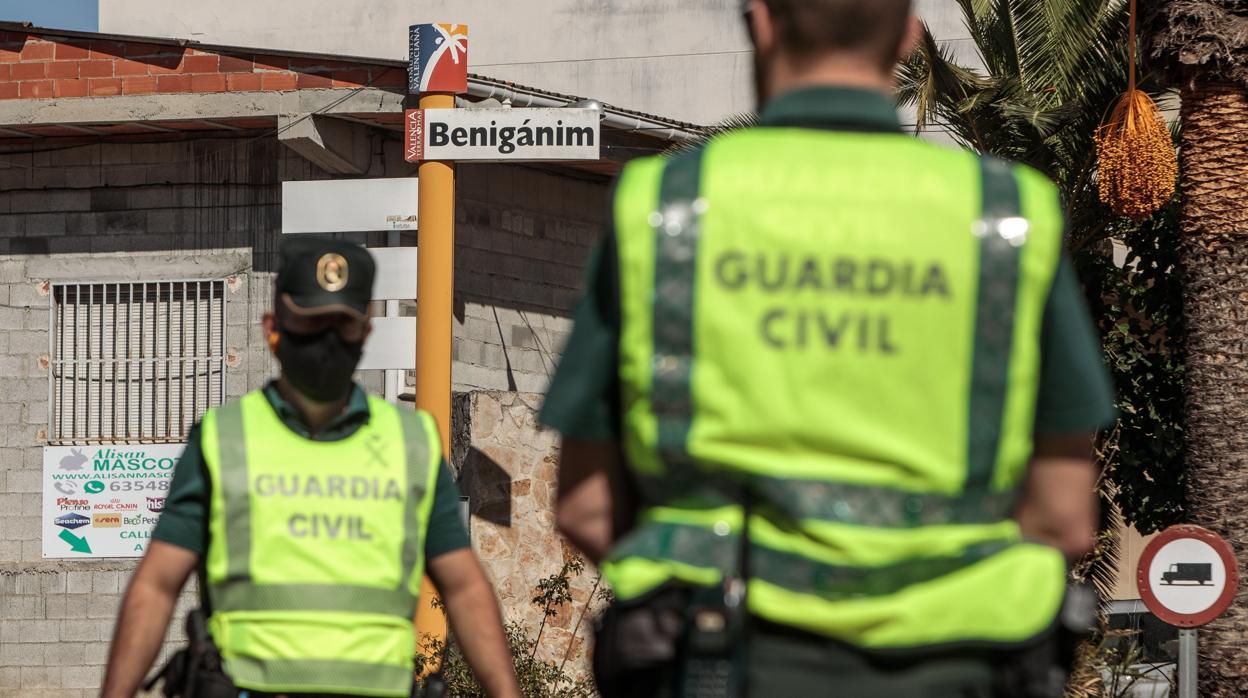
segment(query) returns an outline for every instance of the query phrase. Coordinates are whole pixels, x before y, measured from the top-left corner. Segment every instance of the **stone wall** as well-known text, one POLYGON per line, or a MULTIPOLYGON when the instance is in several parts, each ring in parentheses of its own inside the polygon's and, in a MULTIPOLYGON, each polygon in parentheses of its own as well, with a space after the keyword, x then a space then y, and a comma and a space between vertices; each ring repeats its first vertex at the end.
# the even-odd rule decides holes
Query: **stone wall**
POLYGON ((578 678, 588 675, 593 622, 604 606, 605 586, 591 564, 570 580, 572 602, 551 609, 556 613, 542 624, 543 610, 532 603, 538 581, 559 573, 563 565, 578 554, 555 530, 553 509, 557 487, 557 434, 539 429, 536 420, 540 395, 519 393, 475 392, 456 396, 453 423, 453 461, 458 472, 462 493, 470 498, 472 541, 497 591, 507 620, 519 623, 535 636, 540 627, 541 635, 537 656, 562 666, 578 678))

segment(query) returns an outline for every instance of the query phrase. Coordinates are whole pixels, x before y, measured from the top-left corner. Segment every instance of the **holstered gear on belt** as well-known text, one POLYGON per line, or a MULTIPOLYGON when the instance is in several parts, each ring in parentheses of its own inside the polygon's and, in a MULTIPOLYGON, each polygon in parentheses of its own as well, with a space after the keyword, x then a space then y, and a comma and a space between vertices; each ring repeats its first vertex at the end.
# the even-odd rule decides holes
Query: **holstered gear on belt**
POLYGON ((1059 698, 1064 695, 1067 678, 1073 670, 1079 644, 1091 636, 1098 604, 1096 593, 1085 582, 1068 585, 1066 596, 1053 631, 1043 642, 1009 654, 997 666, 999 695, 1022 698, 1059 698))
MULTIPOLYGON (((600 693, 606 698, 641 696, 685 698, 743 698, 747 695, 748 625, 745 596, 750 574, 748 528, 742 531, 739 553, 721 585, 710 587, 692 587, 681 584, 668 584, 636 601, 614 603, 600 621, 594 654, 594 667, 600 693)), ((748 519, 753 503, 747 490, 741 489, 740 501, 748 519)))
POLYGON ((162 693, 166 698, 237 698, 239 694, 231 679, 223 672, 220 654, 207 628, 205 613, 201 608, 187 614, 186 627, 188 646, 174 654, 161 670, 145 683, 144 690, 151 691, 159 683, 163 682, 162 693))
POLYGON ((598 622, 592 659, 595 678, 599 692, 605 698, 628 698, 632 696, 650 695, 656 698, 671 698, 674 689, 675 671, 680 644, 686 628, 686 610, 690 603, 691 590, 683 585, 668 584, 639 598, 612 603, 598 622))
MULTIPOLYGON (((700 591, 688 586, 670 583, 640 598, 612 603, 597 625, 593 656, 593 668, 599 691, 604 698, 673 698, 701 696, 729 696, 732 685, 719 693, 707 693, 690 686, 684 669, 690 650, 689 630, 698 601, 696 596, 700 591)), ((1084 585, 1072 585, 1068 590, 1058 621, 1050 630, 1023 647, 987 650, 984 656, 991 663, 995 676, 992 695, 1002 698, 1060 698, 1073 665, 1075 647, 1091 633, 1096 607, 1096 595, 1084 585)), ((748 673, 748 658, 740 657, 731 664, 739 678, 748 673)), ((822 642, 821 638, 811 634, 811 642, 822 642)), ((914 661, 924 661, 920 655, 914 661)))

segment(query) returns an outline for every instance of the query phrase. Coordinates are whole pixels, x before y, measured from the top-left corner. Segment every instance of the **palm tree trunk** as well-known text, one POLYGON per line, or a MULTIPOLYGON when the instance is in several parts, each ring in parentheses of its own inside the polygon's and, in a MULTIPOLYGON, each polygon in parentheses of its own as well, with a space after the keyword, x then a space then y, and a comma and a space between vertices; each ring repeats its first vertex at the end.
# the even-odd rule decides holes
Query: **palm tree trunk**
MULTIPOLYGON (((1186 344, 1185 422, 1188 476, 1188 510, 1192 521, 1224 536, 1236 551, 1241 579, 1248 579, 1248 97, 1242 85, 1189 84, 1182 92, 1182 159, 1184 308, 1187 331, 1186 344)), ((1241 594, 1228 612, 1200 633, 1200 695, 1209 698, 1248 696, 1248 599, 1241 594)))

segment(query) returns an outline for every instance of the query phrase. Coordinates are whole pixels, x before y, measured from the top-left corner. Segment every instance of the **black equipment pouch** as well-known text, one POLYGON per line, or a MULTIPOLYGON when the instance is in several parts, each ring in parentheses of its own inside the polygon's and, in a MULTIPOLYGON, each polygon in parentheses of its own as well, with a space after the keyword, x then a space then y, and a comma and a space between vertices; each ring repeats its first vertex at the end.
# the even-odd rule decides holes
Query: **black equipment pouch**
POLYGON ((736 588, 742 584, 741 580, 730 580, 722 587, 694 590, 686 615, 686 631, 683 635, 680 650, 681 658, 677 694, 683 698, 743 698, 746 659, 744 651, 745 612, 742 606, 743 590, 736 588))
POLYGON ((447 685, 440 669, 423 680, 422 685, 418 688, 416 684, 413 685, 412 696, 422 698, 445 698, 447 689, 447 685))
POLYGON ((231 680, 223 671, 220 654, 206 626, 206 615, 202 609, 196 609, 187 614, 186 625, 188 647, 178 651, 159 672, 145 683, 144 689, 150 691, 163 679, 162 693, 167 698, 238 698, 239 692, 231 680))
POLYGON ((153 690, 158 683, 162 683, 162 694, 167 698, 174 698, 188 695, 187 677, 189 657, 189 650, 184 648, 177 651, 156 674, 147 679, 143 686, 144 691, 149 692, 153 690))
POLYGON ((634 600, 613 603, 598 622, 593 655, 594 673, 602 698, 641 696, 660 698, 745 698, 747 691, 748 640, 746 594, 750 569, 748 521, 753 507, 751 494, 742 487, 743 524, 739 539, 740 548, 735 570, 726 570, 722 586, 695 588, 672 581, 634 600))
POLYGON ((593 660, 594 674, 600 694, 605 698, 624 698, 643 695, 670 697, 676 662, 685 628, 691 590, 683 585, 665 584, 643 596, 626 602, 615 601, 597 622, 593 660))
POLYGON ((1066 680, 1073 669, 1079 644, 1092 635, 1098 603, 1096 593, 1089 585, 1081 583, 1069 585, 1056 623, 1042 640, 1023 649, 1009 653, 998 665, 998 691, 1000 695, 1021 698, 1059 698, 1064 695, 1066 680))

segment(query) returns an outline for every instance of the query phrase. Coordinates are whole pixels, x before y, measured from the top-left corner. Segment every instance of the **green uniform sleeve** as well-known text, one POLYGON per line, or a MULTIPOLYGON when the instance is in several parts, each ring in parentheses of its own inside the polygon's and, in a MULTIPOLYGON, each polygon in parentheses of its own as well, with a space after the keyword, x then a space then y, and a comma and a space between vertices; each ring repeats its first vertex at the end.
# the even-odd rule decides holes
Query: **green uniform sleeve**
POLYGON ((444 554, 469 547, 470 542, 460 514, 460 491, 452 476, 445 460, 440 463, 425 543, 425 556, 427 561, 444 554))
POLYGON ((1098 334, 1091 319, 1074 271, 1068 260, 1063 256, 1056 274, 1044 314, 1041 342, 1041 371, 1035 430, 1038 435, 1069 435, 1092 432, 1108 425, 1117 417, 1111 380, 1104 362, 1098 334))
POLYGON ((201 447, 201 430, 198 424, 190 431, 185 449, 174 471, 163 511, 152 534, 152 538, 184 548, 202 557, 207 549, 207 520, 209 504, 209 486, 204 470, 204 462, 201 447))
POLYGON ((591 440, 617 439, 620 428, 620 414, 618 374, 620 313, 617 252, 614 234, 609 234, 592 254, 587 267, 586 291, 575 310, 573 331, 563 351, 561 361, 548 391, 539 418, 542 423, 568 437, 591 440))

